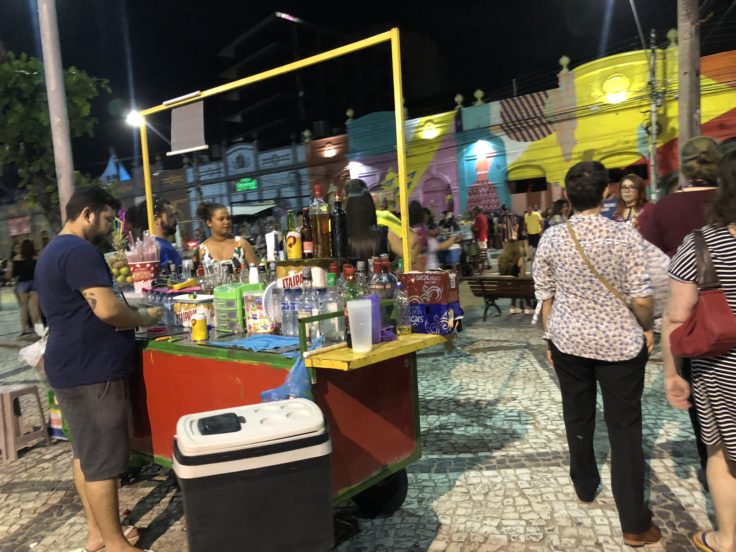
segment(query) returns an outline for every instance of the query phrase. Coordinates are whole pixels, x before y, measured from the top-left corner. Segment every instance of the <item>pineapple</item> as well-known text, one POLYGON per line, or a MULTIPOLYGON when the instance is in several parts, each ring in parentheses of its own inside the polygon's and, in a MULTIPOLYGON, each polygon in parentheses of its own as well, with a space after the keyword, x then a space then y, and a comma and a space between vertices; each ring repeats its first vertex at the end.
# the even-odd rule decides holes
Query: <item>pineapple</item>
POLYGON ((133 280, 126 256, 127 237, 123 230, 124 226, 123 222, 120 218, 116 218, 114 228, 112 234, 112 244, 115 252, 108 257, 108 261, 113 276, 119 284, 132 284, 133 280))

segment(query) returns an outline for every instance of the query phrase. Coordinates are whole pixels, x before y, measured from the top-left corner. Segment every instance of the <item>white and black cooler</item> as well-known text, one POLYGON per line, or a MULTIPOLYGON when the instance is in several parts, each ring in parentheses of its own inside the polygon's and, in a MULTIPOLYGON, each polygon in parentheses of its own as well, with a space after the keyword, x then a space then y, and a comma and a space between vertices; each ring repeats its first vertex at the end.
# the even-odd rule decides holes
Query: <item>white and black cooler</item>
POLYGON ((330 491, 330 458, 331 446, 321 410, 306 398, 252 405, 183 416, 178 422, 174 446, 173 467, 182 490, 190 552, 234 552, 327 551, 333 546, 333 514, 330 491))

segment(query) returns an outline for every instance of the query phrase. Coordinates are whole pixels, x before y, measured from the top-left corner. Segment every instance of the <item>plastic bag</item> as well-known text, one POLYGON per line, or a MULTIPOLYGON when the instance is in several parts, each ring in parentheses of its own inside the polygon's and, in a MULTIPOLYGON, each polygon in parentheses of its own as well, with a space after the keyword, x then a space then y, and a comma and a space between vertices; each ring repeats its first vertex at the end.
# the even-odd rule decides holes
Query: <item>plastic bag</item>
POLYGON ((18 353, 19 360, 26 363, 35 369, 38 378, 41 383, 48 386, 48 382, 44 370, 43 356, 45 351, 47 340, 47 334, 45 331, 39 340, 31 344, 20 349, 18 353))
MULTIPOLYGON (((305 363, 303 355, 300 353, 288 374, 285 382, 281 386, 261 392, 261 402, 269 402, 294 398, 305 398, 313 401, 311 377, 305 363)), ((320 348, 324 342, 321 338, 314 341, 309 350, 320 348)))

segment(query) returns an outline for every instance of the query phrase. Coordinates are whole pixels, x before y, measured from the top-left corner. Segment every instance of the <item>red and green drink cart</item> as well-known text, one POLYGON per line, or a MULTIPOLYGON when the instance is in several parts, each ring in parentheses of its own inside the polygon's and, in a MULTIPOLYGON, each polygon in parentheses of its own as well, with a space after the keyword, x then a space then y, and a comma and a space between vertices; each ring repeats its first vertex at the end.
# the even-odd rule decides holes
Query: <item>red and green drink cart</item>
MULTIPOLYGON (((401 506, 406 494, 406 466, 420 459, 421 449, 416 351, 445 343, 445 338, 436 335, 410 334, 401 336, 395 341, 375 345, 371 352, 359 354, 345 348, 314 354, 304 360, 312 373, 314 400, 323 411, 332 443, 331 488, 334 504, 353 498, 364 515, 370 516, 390 514, 401 506)), ((283 383, 295 359, 276 353, 259 353, 194 343, 186 336, 163 341, 140 342, 140 361, 131 383, 133 414, 131 446, 135 458, 171 467, 176 423, 182 415, 261 402, 260 393, 283 383)))

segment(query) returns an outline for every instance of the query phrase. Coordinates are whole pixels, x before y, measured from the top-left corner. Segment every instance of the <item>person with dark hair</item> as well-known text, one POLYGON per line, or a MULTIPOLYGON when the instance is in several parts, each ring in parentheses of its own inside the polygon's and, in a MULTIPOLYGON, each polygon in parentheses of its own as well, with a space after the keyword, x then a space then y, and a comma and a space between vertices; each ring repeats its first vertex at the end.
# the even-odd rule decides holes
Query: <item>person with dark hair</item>
POLYGON ((378 226, 375 205, 371 195, 367 189, 361 189, 348 195, 346 199, 345 208, 347 216, 348 256, 352 259, 364 260, 382 254, 392 254, 398 257, 404 256, 401 237, 393 232, 386 226, 378 226))
POLYGON ((216 263, 232 265, 236 271, 246 268, 252 263, 258 262, 255 252, 247 240, 238 236, 233 236, 231 232, 231 220, 230 215, 226 207, 218 203, 203 202, 198 206, 197 215, 210 230, 211 236, 200 244, 198 250, 198 261, 204 265, 210 265, 216 263))
MULTIPOLYGON (((176 234, 178 223, 176 213, 170 202, 163 198, 154 197, 153 202, 154 225, 151 230, 160 251, 160 268, 167 271, 170 264, 174 264, 177 269, 181 268, 182 262, 181 256, 169 239, 176 234)), ((141 233, 148 228, 147 202, 143 201, 130 209, 126 216, 136 233, 141 233)))
MULTIPOLYGON (((702 439, 707 448, 706 474, 718 526, 717 532, 698 531, 692 538, 700 550, 733 550, 736 545, 736 408, 736 386, 733 381, 736 368, 736 348, 725 354, 691 360, 691 381, 678 374, 678 359, 672 355, 670 340, 672 332, 688 319, 698 304, 698 256, 693 232, 686 237, 670 262, 670 298, 664 318, 662 338, 665 375, 664 383, 665 395, 673 407, 685 410, 691 410, 693 401, 698 413, 702 439)), ((732 313, 736 314, 736 150, 724 155, 718 170, 719 187, 710 211, 709 224, 700 229, 732 313)))
POLYGON ((625 543, 632 547, 658 542, 662 533, 652 522, 652 515, 645 501, 645 465, 642 441, 642 417, 641 406, 646 362, 653 347, 651 282, 645 270, 645 256, 642 239, 634 229, 601 216, 602 201, 608 184, 607 170, 599 162, 583 162, 572 166, 565 178, 567 197, 576 214, 567 223, 554 226, 542 236, 533 266, 533 275, 537 300, 542 302, 542 317, 549 358, 559 379, 564 421, 570 456, 570 476, 579 499, 585 502, 593 501, 601 483, 593 446, 596 414, 597 385, 600 384, 611 451, 611 482, 625 543))
POLYGON ((12 260, 12 276, 15 280, 15 291, 19 306, 21 336, 32 334, 41 322, 41 317, 38 304, 38 296, 34 286, 34 274, 36 263, 36 253, 32 239, 26 239, 20 243, 20 252, 18 258, 12 260), (29 318, 32 326, 28 326, 29 318))
POLYGON ((569 213, 569 204, 567 200, 563 199, 558 199, 553 202, 552 211, 549 220, 548 224, 548 228, 555 226, 559 224, 567 222, 569 213))
MULTIPOLYGON (((376 217, 378 226, 387 226, 392 232, 398 236, 401 236, 402 232, 402 227, 401 220, 389 210, 384 210, 376 208, 376 217)), ((361 179, 352 179, 345 183, 344 190, 346 197, 351 194, 358 193, 362 190, 368 190, 367 184, 361 179)))
MULTIPOLYGON (((522 253, 520 245, 518 241, 508 241, 504 244, 502 252, 498 259, 498 267, 500 275, 519 277, 526 276, 526 260, 522 253)), ((534 310, 531 299, 525 298, 512 298, 509 314, 534 314, 534 310), (519 306, 517 308, 517 301, 519 306)))
POLYGON ((129 443, 128 426, 129 401, 126 380, 132 370, 135 347, 133 327, 153 325, 161 319, 161 308, 151 308, 139 311, 128 306, 121 296, 106 262, 94 244, 102 242, 110 235, 120 202, 99 186, 77 188, 67 204, 67 219, 61 231, 43 250, 36 265, 34 283, 39 295, 41 307, 49 322, 49 333, 44 358, 45 373, 63 412, 71 434, 74 483, 82 503, 87 524, 85 550, 119 552, 140 550, 131 546, 139 537, 136 527, 121 527, 118 498, 118 477, 128 470, 129 443))
POLYGON ((716 142, 710 137, 701 136, 691 139, 683 146, 680 157, 681 161, 680 172, 685 180, 678 189, 658 201, 641 229, 644 238, 672 257, 686 235, 695 229, 704 226, 706 221, 706 207, 715 195, 717 187, 717 168, 721 155, 716 142))
POLYGON ((631 224, 635 229, 640 229, 646 224, 646 220, 653 210, 654 205, 646 199, 646 187, 642 178, 635 174, 627 174, 621 179, 619 187, 619 198, 614 217, 617 222, 625 222, 631 224))

